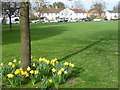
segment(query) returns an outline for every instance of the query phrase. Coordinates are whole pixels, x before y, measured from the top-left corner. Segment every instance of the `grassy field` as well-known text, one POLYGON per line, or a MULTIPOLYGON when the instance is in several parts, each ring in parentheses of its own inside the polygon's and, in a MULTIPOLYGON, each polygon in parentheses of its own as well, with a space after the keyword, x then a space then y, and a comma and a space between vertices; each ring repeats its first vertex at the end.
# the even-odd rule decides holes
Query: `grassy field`
MULTIPOLYGON (((57 58, 58 59, 62 62, 68 61, 75 64, 77 68, 77 72, 76 72, 74 77, 70 78, 67 82, 59 86, 62 88, 117 88, 118 86, 118 22, 79 22, 77 23, 60 23, 40 24, 31 24, 31 36, 32 52, 32 56, 37 58, 42 57, 49 59, 57 58)), ((13 25, 13 30, 12 32, 8 31, 9 27, 8 25, 3 25, 2 48, 2 54, 3 62, 7 63, 8 62, 13 60, 13 58, 20 59, 20 45, 21 47, 20 40, 20 32, 19 25, 13 25)))

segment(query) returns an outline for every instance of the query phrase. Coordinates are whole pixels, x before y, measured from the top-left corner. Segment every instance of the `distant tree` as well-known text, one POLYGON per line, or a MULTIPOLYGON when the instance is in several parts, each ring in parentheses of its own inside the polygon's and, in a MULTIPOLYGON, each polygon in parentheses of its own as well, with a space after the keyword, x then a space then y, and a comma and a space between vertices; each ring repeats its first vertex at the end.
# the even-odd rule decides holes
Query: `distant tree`
POLYGON ((53 8, 57 8, 55 7, 60 8, 64 9, 65 8, 65 4, 61 2, 54 2, 53 4, 53 8))
POLYGON ((10 31, 12 31, 12 27, 11 16, 15 14, 16 10, 20 9, 19 8, 19 3, 13 2, 2 2, 2 13, 5 18, 5 15, 8 15, 9 19, 10 29, 10 31))
POLYGON ((48 8, 53 8, 53 6, 51 5, 49 5, 48 8))
POLYGON ((30 36, 30 32, 29 17, 29 2, 20 2, 20 25, 21 39, 21 66, 25 72, 27 68, 27 67, 31 65, 31 51, 30 36))
POLYGON ((116 6, 114 6, 113 10, 120 13, 120 0, 116 6))
POLYGON ((43 9, 47 7, 46 4, 47 4, 46 0, 38 0, 37 2, 33 2, 34 6, 33 8, 38 14, 39 20, 41 16, 41 12, 43 11, 43 9))
POLYGON ((92 2, 93 4, 91 7, 91 9, 96 10, 98 13, 98 15, 100 18, 106 6, 106 3, 105 2, 101 0, 102 1, 96 1, 92 2))
POLYGON ((82 9, 84 9, 84 7, 80 0, 76 0, 78 1, 75 1, 75 8, 82 9))

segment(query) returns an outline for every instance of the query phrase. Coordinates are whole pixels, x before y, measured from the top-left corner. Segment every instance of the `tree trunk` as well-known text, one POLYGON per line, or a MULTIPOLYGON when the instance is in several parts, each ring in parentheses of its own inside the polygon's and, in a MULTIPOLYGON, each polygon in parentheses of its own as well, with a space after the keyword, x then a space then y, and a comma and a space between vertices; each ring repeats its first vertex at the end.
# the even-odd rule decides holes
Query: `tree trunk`
POLYGON ((10 27, 10 31, 12 31, 12 26, 11 17, 11 13, 9 16, 9 21, 10 19, 9 23, 10 27))
POLYGON ((20 7, 21 5, 20 12, 20 24, 21 38, 21 66, 25 72, 25 70, 26 70, 29 65, 30 67, 31 61, 31 49, 30 36, 30 32, 29 17, 29 3, 27 2, 21 2, 20 7))

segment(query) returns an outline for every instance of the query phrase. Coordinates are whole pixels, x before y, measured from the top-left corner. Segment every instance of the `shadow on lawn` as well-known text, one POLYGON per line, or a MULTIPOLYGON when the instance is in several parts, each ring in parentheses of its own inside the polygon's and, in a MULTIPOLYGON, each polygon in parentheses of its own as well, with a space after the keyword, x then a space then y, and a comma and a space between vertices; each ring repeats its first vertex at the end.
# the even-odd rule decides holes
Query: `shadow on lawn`
POLYGON ((90 44, 79 50, 64 57, 58 60, 60 61, 64 60, 73 56, 84 51, 89 48, 95 45, 103 40, 103 38, 99 40, 91 44, 90 44))
MULTIPOLYGON (((59 26, 52 26, 50 25, 46 27, 44 26, 45 27, 40 26, 42 27, 38 26, 40 27, 37 26, 32 28, 31 26, 31 41, 44 39, 47 38, 58 35, 58 34, 62 34, 65 30, 66 32, 65 27, 61 26, 63 27, 59 26)), ((19 43, 20 41, 20 29, 15 28, 17 29, 12 31, 13 32, 7 31, 3 31, 2 39, 2 43, 3 45, 15 43, 19 43)))

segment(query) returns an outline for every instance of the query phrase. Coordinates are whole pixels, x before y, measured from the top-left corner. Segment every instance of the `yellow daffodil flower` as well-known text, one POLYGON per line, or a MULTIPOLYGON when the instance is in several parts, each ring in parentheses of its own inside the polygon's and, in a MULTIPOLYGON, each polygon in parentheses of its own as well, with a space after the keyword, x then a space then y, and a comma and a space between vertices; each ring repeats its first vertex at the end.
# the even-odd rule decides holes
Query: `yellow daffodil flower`
POLYGON ((27 73, 26 72, 25 77, 29 77, 29 73, 27 73))
POLYGON ((60 72, 59 70, 57 74, 59 75, 62 74, 61 70, 60 72))
POLYGON ((51 79, 47 80, 51 83, 54 81, 51 79))
POLYGON ((7 74, 8 79, 9 78, 13 78, 15 76, 12 74, 7 74))
POLYGON ((21 64, 21 61, 17 62, 20 64, 21 64))
POLYGON ((34 74, 38 74, 39 73, 36 69, 34 72, 34 74))
POLYGON ((42 60, 42 58, 39 58, 40 63, 42 60))
POLYGON ((15 63, 18 61, 15 59, 12 61, 15 63))
POLYGON ((30 71, 31 70, 29 66, 28 65, 27 71, 30 71))
POLYGON ((35 72, 32 70, 29 72, 32 74, 35 72))
POLYGON ((51 62, 49 61, 45 62, 48 64, 51 62))
POLYGON ((12 64, 12 62, 10 62, 7 64, 11 66, 12 64))
POLYGON ((68 72, 66 71, 64 71, 64 74, 68 74, 68 72))
POLYGON ((3 63, 0 64, 2 67, 3 65, 3 63))
POLYGON ((21 66, 19 69, 21 72, 23 70, 21 66))
POLYGON ((34 62, 32 66, 35 67, 35 63, 34 62))
POLYGON ((56 72, 56 69, 54 68, 53 67, 52 72, 56 72))
POLYGON ((67 62, 65 62, 64 65, 69 65, 69 63, 67 62))
POLYGON ((12 67, 15 67, 15 64, 12 64, 12 67))
POLYGON ((38 59, 34 59, 34 61, 38 62, 39 60, 38 59))
POLYGON ((31 60, 33 57, 34 56, 31 56, 31 60))
POLYGON ((60 70, 60 71, 64 71, 66 69, 63 68, 61 69, 60 70))
POLYGON ((19 74, 20 72, 20 70, 19 69, 15 69, 17 70, 13 73, 15 74, 19 74))

